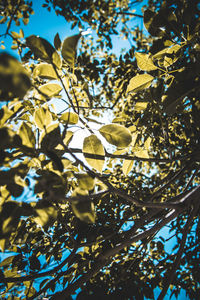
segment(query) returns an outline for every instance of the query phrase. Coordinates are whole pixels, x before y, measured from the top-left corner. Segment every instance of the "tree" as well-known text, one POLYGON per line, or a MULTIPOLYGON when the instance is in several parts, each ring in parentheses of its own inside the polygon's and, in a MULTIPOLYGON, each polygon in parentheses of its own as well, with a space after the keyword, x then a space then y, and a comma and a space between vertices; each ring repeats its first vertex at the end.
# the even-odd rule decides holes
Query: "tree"
POLYGON ((96 43, 81 34, 67 37, 62 43, 58 34, 54 37, 54 46, 43 38, 34 35, 24 38, 22 29, 19 33, 11 31, 13 21, 24 17, 24 11, 31 13, 31 3, 24 1, 8 1, 3 1, 3 16, 0 23, 8 22, 8 30, 4 33, 13 39, 13 45, 19 55, 19 60, 4 51, 0 55, 0 100, 7 103, 0 110, 0 144, 1 158, 0 183, 1 187, 0 232, 0 246, 9 256, 1 261, 1 279, 2 299, 37 299, 45 295, 52 299, 70 299, 77 292, 77 299, 111 298, 116 299, 153 299, 156 287, 160 289, 159 299, 163 299, 169 289, 177 297, 182 289, 192 299, 198 299, 200 291, 199 277, 199 168, 200 125, 199 120, 200 42, 199 1, 191 0, 150 1, 144 10, 143 21, 149 35, 145 34, 137 27, 132 29, 131 17, 140 17, 131 10, 136 1, 116 1, 117 5, 113 9, 113 1, 67 1, 46 1, 45 5, 49 10, 51 6, 75 26, 88 26, 85 22, 96 29, 99 39, 96 43), (132 41, 133 45, 129 51, 118 56, 112 53, 112 34, 123 34, 132 41), (72 148, 70 144, 77 130, 87 134, 82 147, 72 148), (64 111, 56 113, 52 101, 64 101, 64 111), (174 251, 167 251, 167 240, 174 238, 174 251), (102 116, 112 116, 112 123, 103 121, 102 116), (168 235, 161 233, 168 225, 168 235), (99 16, 99 22, 93 22, 99 16))

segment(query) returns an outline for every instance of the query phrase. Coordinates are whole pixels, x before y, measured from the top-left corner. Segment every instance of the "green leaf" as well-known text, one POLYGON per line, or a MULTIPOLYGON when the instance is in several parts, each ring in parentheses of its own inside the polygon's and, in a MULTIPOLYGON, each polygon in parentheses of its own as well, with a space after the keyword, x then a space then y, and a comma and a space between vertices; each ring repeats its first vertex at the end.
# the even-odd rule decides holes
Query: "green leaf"
POLYGON ((57 79, 57 76, 55 71, 52 65, 50 64, 45 63, 41 63, 41 64, 36 65, 35 69, 34 67, 33 76, 35 77, 39 76, 40 78, 49 79, 57 79))
POLYGON ((57 50, 60 50, 61 46, 61 42, 59 34, 57 33, 54 38, 54 45, 57 50))
POLYGON ((132 160, 125 160, 122 167, 123 174, 126 176, 129 174, 133 167, 134 161, 132 160))
POLYGON ((71 112, 65 112, 67 113, 63 113, 60 118, 60 119, 64 121, 68 124, 72 124, 73 125, 78 123, 79 119, 79 118, 78 114, 71 112))
POLYGON ((137 75, 132 78, 129 83, 127 89, 127 93, 130 92, 135 92, 135 93, 144 89, 148 88, 151 84, 154 78, 154 77, 148 74, 143 74, 141 75, 137 75))
POLYGON ((90 135, 90 136, 85 138, 84 140, 83 147, 83 153, 88 164, 98 171, 101 172, 102 172, 103 166, 104 166, 105 154, 104 148, 101 142, 97 137, 96 135, 90 135), (88 158, 89 154, 95 155, 94 156, 94 158, 88 158), (102 157, 98 157, 98 155, 100 156, 102 157))
POLYGON ((76 35, 66 38, 63 43, 61 51, 62 55, 64 59, 69 65, 69 66, 74 67, 75 59, 76 55, 76 51, 79 39, 80 39, 81 35, 79 34, 77 35, 76 35))
POLYGON ((76 217, 80 219, 82 221, 88 223, 95 223, 95 210, 94 203, 89 201, 73 201, 71 204, 72 209, 76 217))
POLYGON ((130 130, 125 127, 121 125, 117 124, 108 124, 110 125, 105 125, 100 128, 99 131, 103 137, 107 140, 107 142, 118 147, 123 148, 127 147, 131 142, 132 140, 132 136, 130 130))
POLYGON ((145 71, 149 71, 156 70, 157 68, 154 64, 150 56, 150 54, 148 54, 136 52, 135 55, 137 62, 138 67, 142 70, 145 71))
POLYGON ((86 173, 78 173, 80 174, 76 174, 77 180, 78 178, 78 184, 79 188, 86 190, 92 190, 94 187, 95 183, 95 179, 90 176, 86 173))
POLYGON ((24 122, 23 122, 21 126, 20 127, 19 132, 19 136, 20 136, 22 140, 22 144, 26 146, 31 148, 35 148, 35 143, 36 143, 34 134, 32 130, 31 126, 24 122))
POLYGON ((49 125, 52 121, 52 116, 50 112, 48 111, 50 110, 45 109, 42 107, 38 109, 34 112, 33 118, 34 116, 34 121, 37 127, 41 129, 43 129, 49 125))
POLYGON ((39 89, 42 94, 44 94, 50 98, 57 95, 61 92, 62 88, 59 84, 52 83, 48 83, 43 85, 39 88, 39 89))
POLYGON ((55 48, 46 40, 35 35, 32 35, 26 38, 26 43, 28 47, 29 47, 36 57, 37 57, 49 63, 53 63, 59 70, 61 68, 62 62, 60 56, 57 52, 55 48))

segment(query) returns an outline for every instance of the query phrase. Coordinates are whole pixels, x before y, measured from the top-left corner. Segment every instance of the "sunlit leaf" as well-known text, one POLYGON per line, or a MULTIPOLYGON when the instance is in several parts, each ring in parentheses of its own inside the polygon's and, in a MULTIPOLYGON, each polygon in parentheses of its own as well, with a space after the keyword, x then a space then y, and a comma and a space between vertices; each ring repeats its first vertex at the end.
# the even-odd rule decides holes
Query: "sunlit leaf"
POLYGON ((129 83, 127 88, 127 92, 135 92, 135 93, 144 89, 148 88, 151 84, 154 78, 154 77, 148 74, 140 74, 142 75, 137 75, 132 78, 129 83))
POLYGON ((69 66, 73 67, 74 65, 76 55, 76 51, 78 43, 79 40, 81 35, 79 34, 77 35, 76 35, 66 38, 63 43, 61 51, 62 55, 64 59, 69 65, 69 66))
POLYGON ((107 140, 107 142, 118 147, 124 148, 128 146, 131 142, 132 140, 132 136, 130 131, 125 127, 121 125, 117 124, 107 124, 109 125, 105 125, 100 128, 99 131, 103 137, 107 140))
POLYGON ((35 137, 33 132, 31 126, 24 122, 23 122, 21 126, 20 127, 19 132, 19 136, 21 137, 23 145, 24 145, 28 147, 34 148, 35 146, 35 137))
POLYGON ((62 87, 58 84, 54 83, 48 83, 46 84, 45 84, 41 86, 40 87, 39 89, 41 93, 49 97, 50 98, 57 95, 62 91, 62 87))
POLYGON ((88 164, 98 171, 101 173, 104 165, 104 157, 105 153, 104 148, 101 142, 97 137, 96 135, 90 135, 90 136, 85 138, 84 140, 83 147, 83 153, 88 164), (88 158, 89 154, 95 155, 94 156, 94 158, 88 158), (98 156, 99 154, 99 158, 98 156))
POLYGON ((52 116, 50 112, 48 112, 50 111, 42 107, 40 108, 35 111, 33 117, 34 115, 34 121, 37 127, 41 129, 43 129, 49 125, 52 121, 52 116))
POLYGON ((126 176, 129 174, 133 167, 134 161, 132 160, 124 160, 124 162, 122 168, 123 174, 126 176))
POLYGON ((179 57, 176 55, 176 51, 177 52, 180 50, 181 46, 177 44, 178 45, 174 45, 171 47, 164 48, 164 49, 160 51, 155 54, 154 53, 153 59, 155 60, 159 60, 159 64, 162 66, 167 67, 171 65, 177 61, 179 57))
POLYGON ((60 56, 57 52, 55 48, 46 40, 35 35, 32 35, 26 38, 26 40, 27 46, 31 49, 35 56, 49 63, 53 63, 56 67, 60 69, 62 64, 60 56))
POLYGON ((60 118, 60 119, 64 121, 68 124, 73 124, 73 125, 78 123, 79 119, 79 118, 78 114, 71 112, 65 112, 67 113, 63 113, 60 118))
POLYGON ((146 108, 148 104, 148 102, 137 102, 134 107, 134 108, 136 111, 140 111, 146 109, 146 108))
POLYGON ((135 55, 137 62, 138 67, 142 70, 145 71, 149 71, 156 70, 157 68, 154 64, 150 56, 150 54, 148 54, 136 52, 135 55))
POLYGON ((57 76, 55 71, 52 65, 50 64, 45 63, 41 63, 41 64, 36 65, 35 69, 34 67, 33 76, 36 77, 38 76, 45 79, 57 79, 57 76))
POLYGON ((143 148, 139 148, 135 151, 134 152, 137 157, 144 158, 149 158, 148 150, 147 150, 143 148))

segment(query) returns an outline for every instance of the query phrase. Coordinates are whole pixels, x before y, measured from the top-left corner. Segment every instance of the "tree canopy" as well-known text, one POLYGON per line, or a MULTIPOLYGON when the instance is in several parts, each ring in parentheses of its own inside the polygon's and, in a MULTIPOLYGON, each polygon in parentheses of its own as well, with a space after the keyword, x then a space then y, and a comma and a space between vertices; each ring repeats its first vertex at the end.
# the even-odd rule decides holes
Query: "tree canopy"
POLYGON ((200 188, 200 98, 200 8, 198 0, 139 1, 123 0, 75 0, 71 1, 45 0, 43 9, 53 9, 75 28, 79 27, 80 33, 61 39, 58 32, 54 38, 54 44, 38 35, 25 36, 20 26, 22 20, 28 27, 28 21, 33 13, 32 2, 24 0, 2 0, 0 7, 0 24, 7 24, 7 30, 0 35, 2 40, 10 37, 15 55, 3 50, 0 54, 0 155, 0 245, 1 250, 0 275, 1 279, 0 290, 2 299, 72 299, 76 293, 76 299, 156 299, 163 299, 166 294, 178 296, 183 289, 190 299, 198 299, 200 294, 199 274, 200 242, 199 202, 200 188), (116 54, 112 49, 114 36, 129 39, 131 48, 116 54), (97 32, 92 36, 86 35, 88 28, 97 32), (145 4, 140 14, 137 10, 137 4, 145 4), (56 109, 58 102, 64 104, 61 112, 56 109), (12 30, 13 23, 20 27, 17 32, 12 30), (173 240, 173 250, 168 247, 169 240, 173 240), (144 28, 137 25, 143 21, 144 28))

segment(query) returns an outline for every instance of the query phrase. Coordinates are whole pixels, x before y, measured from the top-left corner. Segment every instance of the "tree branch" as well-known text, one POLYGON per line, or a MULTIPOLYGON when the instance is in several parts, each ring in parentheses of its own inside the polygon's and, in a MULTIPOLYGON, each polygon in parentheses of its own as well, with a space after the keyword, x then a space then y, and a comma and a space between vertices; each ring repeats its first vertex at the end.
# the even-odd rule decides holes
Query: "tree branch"
POLYGON ((52 269, 51 270, 36 274, 23 276, 19 277, 5 277, 4 280, 5 283, 19 282, 30 281, 39 278, 49 276, 52 274, 53 274, 60 270, 62 267, 71 262, 71 261, 75 255, 76 251, 79 248, 77 247, 73 249, 73 250, 67 258, 59 265, 52 269))
POLYGON ((170 284, 173 280, 176 274, 176 271, 179 267, 184 248, 186 242, 187 236, 189 232, 191 224, 196 213, 198 209, 199 205, 195 207, 197 208, 193 208, 193 210, 187 221, 186 225, 184 226, 182 239, 180 245, 176 258, 169 273, 167 278, 164 282, 164 286, 158 298, 158 300, 160 300, 164 299, 170 284))

